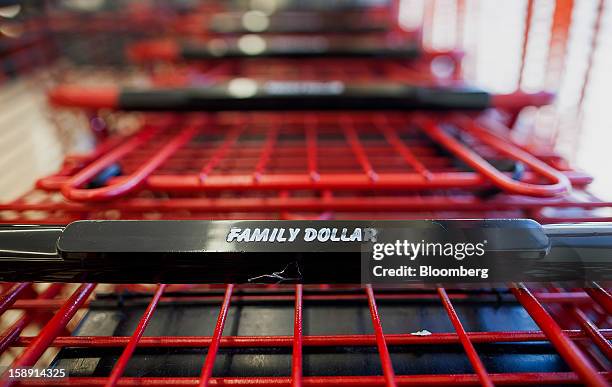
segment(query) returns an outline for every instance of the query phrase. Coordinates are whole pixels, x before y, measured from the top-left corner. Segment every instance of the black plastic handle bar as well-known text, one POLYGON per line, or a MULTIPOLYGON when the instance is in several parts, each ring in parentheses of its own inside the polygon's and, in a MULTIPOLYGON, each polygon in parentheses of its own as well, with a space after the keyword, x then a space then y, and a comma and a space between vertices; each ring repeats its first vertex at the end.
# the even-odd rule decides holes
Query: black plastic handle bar
MULTIPOLYGON (((416 243, 452 242, 462 244, 476 242, 485 244, 486 255, 478 262, 488 264, 503 276, 506 272, 513 271, 530 279, 561 280, 612 280, 612 224, 574 224, 541 226, 530 219, 506 220, 378 221, 78 221, 65 226, 34 226, 6 225, 0 227, 0 281, 94 282, 117 283, 238 283, 257 282, 358 283, 362 280, 364 245, 388 242, 382 235, 402 236, 416 243)), ((450 257, 451 263, 470 264, 477 257, 473 255, 456 262, 450 257)), ((431 257, 421 256, 421 263, 433 262, 431 257)))
MULTIPOLYGON (((335 10, 331 9, 316 12, 304 10, 285 10, 276 14, 261 17, 266 19, 267 25, 263 28, 258 28, 257 33, 327 33, 358 34, 388 31, 391 26, 389 21, 373 19, 365 12, 354 9, 347 8, 335 10)), ((253 29, 246 28, 243 23, 243 14, 239 12, 215 14, 207 25, 210 32, 222 34, 239 34, 253 32, 253 29)), ((206 30, 203 22, 202 31, 206 30)))
POLYGON ((440 110, 480 110, 492 107, 515 109, 530 105, 535 106, 545 105, 552 101, 553 95, 549 93, 517 93, 506 95, 493 95, 481 90, 463 87, 426 87, 392 83, 348 83, 340 81, 273 81, 259 82, 246 78, 236 78, 227 83, 203 88, 119 89, 115 88, 92 88, 66 85, 57 87, 50 94, 50 101, 56 105, 86 108, 110 108, 124 110, 149 111, 255 111, 351 110, 413 110, 417 109, 440 110))
POLYGON ((399 46, 389 46, 380 41, 343 41, 322 37, 280 37, 268 38, 257 36, 247 36, 240 39, 218 39, 207 42, 189 41, 155 40, 136 43, 128 48, 128 55, 134 62, 143 62, 154 60, 179 61, 254 58, 280 58, 284 59, 327 58, 361 58, 414 59, 420 56, 420 47, 413 43, 406 43, 399 46))

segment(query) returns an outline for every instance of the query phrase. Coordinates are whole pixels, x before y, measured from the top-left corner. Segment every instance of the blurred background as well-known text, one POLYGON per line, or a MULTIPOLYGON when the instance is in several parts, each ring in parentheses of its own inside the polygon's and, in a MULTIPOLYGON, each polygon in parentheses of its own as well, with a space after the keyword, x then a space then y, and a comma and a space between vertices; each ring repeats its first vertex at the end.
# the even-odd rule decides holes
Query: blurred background
MULTIPOLYGON (((147 84, 141 68, 126 60, 126 46, 141 39, 188 33, 213 36, 217 29, 234 29, 255 34, 279 23, 273 13, 291 6, 293 15, 286 24, 300 23, 315 29, 320 26, 305 12, 299 13, 300 6, 317 6, 330 12, 352 6, 390 8, 390 15, 397 15, 400 28, 418 36, 426 50, 463 50, 462 76, 475 85, 494 92, 507 93, 519 89, 530 91, 547 90, 558 92, 554 106, 523 112, 537 116, 526 136, 558 151, 576 167, 584 169, 595 177, 591 191, 604 198, 612 196, 612 178, 608 172, 607 152, 612 139, 612 115, 607 112, 609 101, 607 94, 612 88, 612 7, 607 0, 524 0, 495 2, 483 0, 430 0, 302 1, 263 0, 214 2, 210 1, 47 0, 43 1, 0 1, 0 201, 14 199, 31 187, 35 179, 56 170, 67 152, 82 151, 91 148, 93 141, 87 117, 79 117, 79 113, 49 111, 44 92, 60 80, 94 83, 116 82, 120 78, 125 84, 147 84), (209 22, 210 30, 204 31, 205 20, 214 14, 218 16, 209 22)), ((130 116, 115 125, 129 126, 130 116)))

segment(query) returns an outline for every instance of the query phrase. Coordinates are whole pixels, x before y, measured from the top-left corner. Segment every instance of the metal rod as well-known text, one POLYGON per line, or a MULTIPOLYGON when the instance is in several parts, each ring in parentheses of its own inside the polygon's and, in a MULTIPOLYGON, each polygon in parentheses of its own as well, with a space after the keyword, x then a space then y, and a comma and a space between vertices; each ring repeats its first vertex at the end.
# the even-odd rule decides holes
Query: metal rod
POLYGON ((144 332, 150 321, 162 295, 166 287, 166 284, 160 284, 151 301, 140 320, 133 335, 130 338, 130 339, 116 363, 109 377, 105 387, 114 387, 118 382, 125 370, 127 365, 144 333, 144 332))

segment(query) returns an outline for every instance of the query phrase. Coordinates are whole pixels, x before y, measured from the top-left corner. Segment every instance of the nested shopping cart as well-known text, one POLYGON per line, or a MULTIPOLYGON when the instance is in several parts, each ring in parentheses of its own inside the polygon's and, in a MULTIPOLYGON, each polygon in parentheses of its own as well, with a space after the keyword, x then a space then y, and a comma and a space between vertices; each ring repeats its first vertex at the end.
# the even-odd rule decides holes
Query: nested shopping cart
MULTIPOLYGON (((66 299, 56 297, 62 285, 56 284, 38 296, 27 292, 30 284, 9 284, 4 298, 7 309, 25 309, 27 314, 5 332, 5 348, 26 347, 14 365, 33 365, 49 346, 58 350, 53 365, 70 370, 70 379, 54 381, 60 385, 150 384, 327 385, 461 385, 605 384, 608 377, 610 292, 598 285, 584 289, 544 288, 422 288, 379 289, 333 285, 160 285, 120 285, 93 293, 96 284, 82 284, 66 299), (39 315, 58 308, 54 318, 47 315, 42 333, 35 338, 21 335, 22 328, 39 315), (89 311, 73 335, 62 333, 65 326, 81 308, 89 311)), ((13 223, 45 223, 66 224, 77 219, 270 219, 457 218, 531 217, 544 222, 606 220, 595 213, 611 205, 587 195, 590 176, 572 169, 557 155, 521 146, 510 141, 508 130, 498 118, 471 113, 435 114, 390 112, 358 113, 266 113, 167 114, 151 113, 142 117, 142 129, 130 137, 110 137, 89 154, 69 157, 59 173, 39 180, 37 190, 2 208, 5 221, 13 223)))
MULTIPOLYGON (((385 288, 349 285, 77 284, 54 283, 45 287, 22 282, 2 284, 1 315, 13 314, 0 339, 0 352, 13 355, 12 368, 49 364, 68 371, 69 378, 15 380, 15 385, 65 385, 72 386, 127 385, 173 386, 180 385, 343 386, 450 385, 608 385, 610 381, 612 297, 607 283, 580 288, 517 284, 502 288, 405 286, 385 288), (41 328, 34 336, 25 330, 33 325, 41 328)), ((2 223, 64 225, 79 219, 287 219, 372 219, 531 218, 543 223, 611 221, 610 203, 594 197, 587 191, 592 178, 552 151, 514 141, 505 114, 518 112, 502 108, 548 103, 549 95, 498 97, 497 111, 427 112, 377 109, 369 112, 286 112, 132 113, 140 129, 133 134, 110 132, 90 153, 69 155, 58 172, 39 180, 32 191, 0 207, 2 223)), ((173 87, 231 80, 237 77, 332 80, 361 78, 365 81, 439 79, 394 61, 341 67, 325 58, 314 68, 297 63, 252 61, 247 64, 217 63, 201 72, 191 63, 175 78, 163 72, 154 84, 173 87)), ((117 89, 82 95, 78 89, 63 89, 54 102, 79 104, 104 116, 97 108, 120 108, 117 89)))

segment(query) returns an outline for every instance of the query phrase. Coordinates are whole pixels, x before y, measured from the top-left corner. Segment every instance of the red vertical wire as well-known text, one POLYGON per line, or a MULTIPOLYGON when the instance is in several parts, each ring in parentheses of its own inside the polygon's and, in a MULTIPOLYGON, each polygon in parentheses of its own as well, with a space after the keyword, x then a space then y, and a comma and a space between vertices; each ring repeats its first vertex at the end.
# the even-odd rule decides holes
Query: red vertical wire
POLYGON ((307 158, 308 172, 310 177, 313 181, 317 181, 320 179, 320 175, 318 171, 317 154, 317 131, 316 120, 315 116, 311 116, 313 117, 307 121, 306 126, 306 146, 307 158))
POLYGON ((393 387, 397 386, 395 379, 395 374, 383 331, 375 300, 373 291, 371 285, 366 285, 366 292, 376 340, 377 346, 379 353, 385 383, 387 387, 393 387))
POLYGON ((521 50, 521 59, 520 66, 518 83, 517 88, 521 89, 523 84, 524 72, 526 65, 526 60, 528 48, 529 38, 533 16, 534 10, 534 0, 528 0, 527 5, 524 29, 523 32, 523 42, 521 50))
POLYGON ((573 8, 574 4, 574 0, 556 0, 554 8, 549 45, 549 51, 546 63, 546 73, 548 78, 546 85, 550 88, 558 89, 560 79, 565 61, 573 8))
MULTIPOLYGON (((564 69, 567 59, 568 45, 575 1, 573 0, 555 0, 555 7, 552 22, 548 56, 546 62, 546 74, 545 87, 550 90, 558 91, 564 81, 564 77, 565 73, 564 69)), ((561 120, 557 120, 552 126, 552 132, 550 136, 550 142, 555 148, 558 143, 561 129, 561 120)))
POLYGON ((105 385, 107 387, 114 387, 123 373, 139 342, 145 330, 148 325, 166 287, 166 284, 160 284, 150 303, 145 311, 138 324, 135 331, 117 362, 110 375, 108 380, 105 385))
POLYGON ((376 122, 378 123, 377 127, 383 134, 387 142, 401 155, 405 162, 409 165, 426 179, 430 180, 432 176, 431 172, 421 163, 410 149, 409 147, 404 144, 395 131, 390 128, 388 120, 384 119, 384 122, 376 122))
POLYGON ((260 157, 255 167, 254 171, 253 176, 256 181, 260 179, 271 156, 274 151, 277 140, 278 132, 278 128, 275 124, 271 130, 267 132, 267 138, 260 155, 260 157))
POLYGON ((371 164, 355 130, 352 121, 347 117, 342 119, 342 123, 344 134, 352 152, 363 170, 370 180, 376 181, 378 177, 376 172, 371 164))
POLYGON ((599 38, 605 7, 605 0, 599 0, 597 7, 595 20, 590 44, 591 48, 587 58, 587 63, 584 75, 577 105, 578 117, 578 124, 574 136, 574 145, 572 151, 572 158, 575 158, 578 152, 582 138, 581 137, 583 126, 583 122, 584 102, 588 88, 589 88, 591 81, 595 55, 597 51, 599 38))
POLYGON ((291 383, 292 387, 301 387, 302 385, 303 368, 302 364, 303 360, 302 349, 303 334, 302 327, 302 316, 303 308, 302 304, 303 284, 297 284, 295 291, 295 303, 294 326, 292 362, 292 370, 291 383))
MULTIPOLYGON (((0 354, 4 353, 4 351, 18 339, 22 331, 33 321, 34 317, 41 314, 35 311, 31 311, 25 313, 22 317, 5 330, 0 337, 0 354)), ((57 296, 65 285, 56 283, 51 285, 36 297, 36 300, 49 300, 57 296)))
MULTIPOLYGON (((585 334, 592 339, 592 340, 599 349, 608 359, 612 359, 612 345, 602 334, 597 327, 577 305, 568 304, 563 307, 570 315, 573 319, 577 321, 585 334)), ((563 290, 556 287, 550 287, 550 291, 557 294, 563 290)))
POLYGON ((206 164, 202 168, 200 172, 200 178, 203 182, 211 172, 227 154, 229 151, 237 142, 241 132, 240 128, 234 128, 228 132, 224 141, 215 151, 206 164))
POLYGON ((212 373, 216 356, 220 346, 220 342, 229 309, 230 302, 234 286, 233 284, 227 284, 225 293, 222 305, 218 316, 217 321, 205 361, 201 373, 199 384, 200 387, 204 387, 208 386, 212 373))
POLYGON ((460 49, 464 47, 464 35, 466 23, 466 0, 456 0, 456 19, 455 42, 455 49, 460 49))
POLYGON ((438 294, 448 315, 462 345, 477 375, 482 386, 493 387, 494 385, 479 356, 464 328, 444 288, 437 288, 438 294))
POLYGON ((597 51, 600 32, 605 6, 605 0, 599 0, 597 7, 595 20, 590 44, 591 48, 587 58, 587 63, 584 75, 577 105, 578 117, 578 123, 574 136, 574 145, 572 151, 572 158, 575 158, 580 147, 581 140, 581 135, 583 127, 583 122, 584 102, 588 88, 589 88, 591 81, 595 55, 597 51))
POLYGON ((12 306, 22 292, 28 288, 32 283, 18 283, 13 286, 5 293, 0 297, 0 316, 11 306, 12 306))
POLYGON ((602 334, 599 330, 597 326, 590 320, 580 308, 576 307, 570 307, 571 313, 579 323, 583 331, 592 339, 595 344, 600 350, 608 359, 612 359, 612 345, 602 334))
POLYGON ((592 365, 576 345, 563 332, 560 327, 533 295, 523 284, 519 284, 517 288, 510 288, 517 299, 544 333, 548 339, 554 346, 562 357, 583 382, 590 386, 599 386, 603 387, 608 386, 607 381, 600 375, 597 372, 592 365))
POLYGON ((598 284, 593 282, 592 286, 594 287, 589 287, 584 289, 587 294, 599 305, 605 310, 605 312, 612 315, 612 295, 598 284))
MULTIPOLYGON (((28 348, 11 364, 10 368, 17 368, 33 366, 47 349, 56 337, 60 334, 94 289, 97 284, 85 283, 80 286, 62 306, 57 312, 52 319, 48 322, 28 348)), ((14 382, 6 379, 4 374, 2 382, 2 386, 9 386, 14 382)))
POLYGON ((594 59, 598 46, 599 37, 604 13, 605 4, 605 0, 599 0, 595 22, 593 29, 592 37, 590 42, 591 48, 587 60, 587 65, 581 89, 580 94, 578 105, 579 110, 582 111, 584 99, 591 80, 594 61, 594 59))

